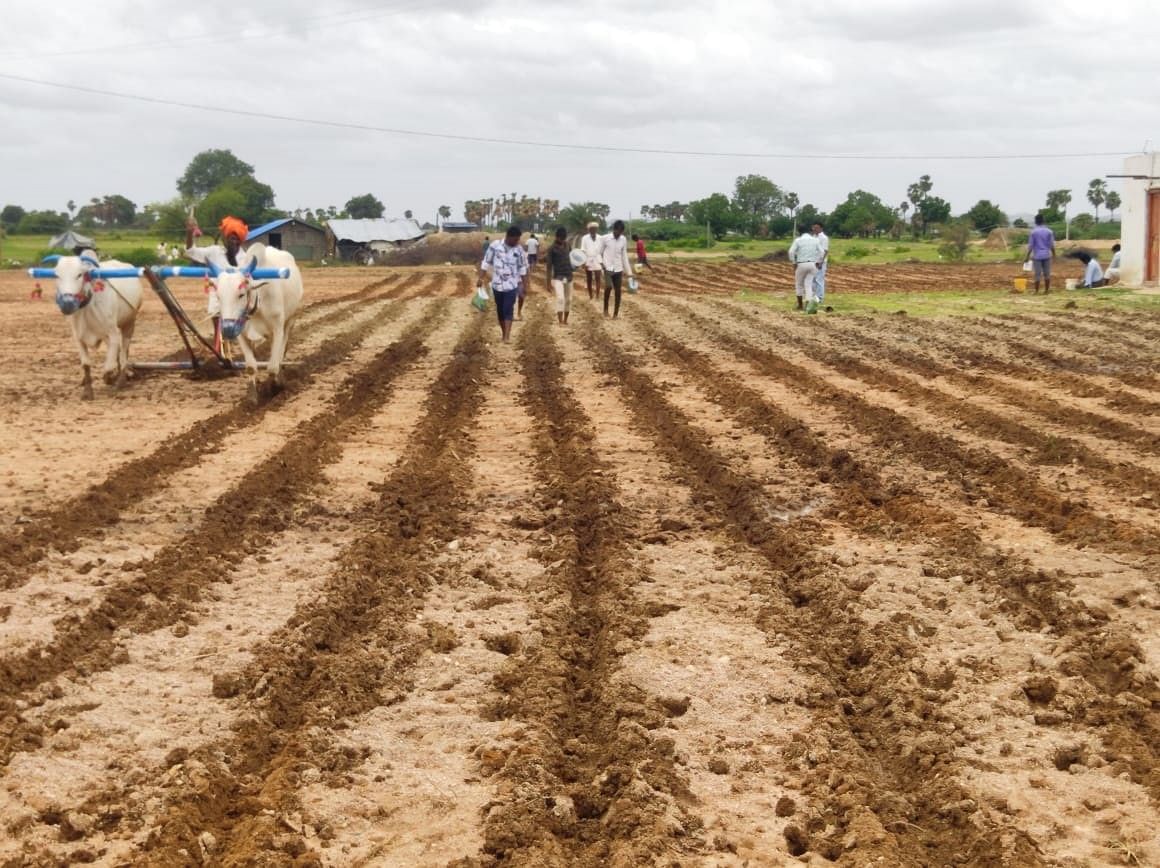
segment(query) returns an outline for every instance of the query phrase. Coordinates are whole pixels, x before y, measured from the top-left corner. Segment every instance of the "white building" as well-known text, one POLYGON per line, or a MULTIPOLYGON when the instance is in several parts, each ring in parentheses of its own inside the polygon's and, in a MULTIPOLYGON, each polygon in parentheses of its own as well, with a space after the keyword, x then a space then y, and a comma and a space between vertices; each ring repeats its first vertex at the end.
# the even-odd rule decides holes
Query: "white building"
POLYGON ((1128 285, 1140 285, 1160 281, 1160 153, 1135 155, 1125 160, 1121 212, 1121 282, 1128 285))

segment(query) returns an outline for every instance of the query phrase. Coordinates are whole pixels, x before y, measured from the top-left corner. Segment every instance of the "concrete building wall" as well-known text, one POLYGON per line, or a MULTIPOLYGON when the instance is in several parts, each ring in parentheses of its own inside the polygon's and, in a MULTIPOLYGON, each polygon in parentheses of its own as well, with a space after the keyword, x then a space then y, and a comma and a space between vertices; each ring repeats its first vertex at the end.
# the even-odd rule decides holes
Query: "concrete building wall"
POLYGON ((1124 175, 1142 175, 1144 179, 1124 178, 1123 185, 1121 215, 1121 283, 1139 286, 1144 282, 1146 258, 1148 251, 1148 220, 1149 190, 1160 190, 1160 180, 1146 180, 1150 178, 1160 178, 1160 154, 1154 153, 1132 156, 1124 161, 1124 175))

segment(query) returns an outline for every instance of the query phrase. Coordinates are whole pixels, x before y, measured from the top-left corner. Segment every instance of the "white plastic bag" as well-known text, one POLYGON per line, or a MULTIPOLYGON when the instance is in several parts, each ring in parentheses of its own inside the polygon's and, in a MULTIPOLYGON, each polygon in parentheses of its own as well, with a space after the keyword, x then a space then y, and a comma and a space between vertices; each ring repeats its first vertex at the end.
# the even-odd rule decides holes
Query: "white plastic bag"
POLYGON ((489 296, 486 289, 481 285, 477 285, 476 289, 471 301, 472 306, 482 312, 488 309, 489 296))
POLYGON ((1029 273, 1033 271, 1033 266, 1030 260, 1028 260, 1023 262, 1022 268, 1022 272, 1029 273))

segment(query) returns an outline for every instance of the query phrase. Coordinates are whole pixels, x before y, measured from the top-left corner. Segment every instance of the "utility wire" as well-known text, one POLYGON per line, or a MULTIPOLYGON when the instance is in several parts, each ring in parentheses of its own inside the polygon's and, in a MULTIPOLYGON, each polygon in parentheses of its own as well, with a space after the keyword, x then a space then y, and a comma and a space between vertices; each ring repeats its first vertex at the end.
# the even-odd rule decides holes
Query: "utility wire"
POLYGON ((995 161, 1122 157, 1134 152, 1097 152, 1010 154, 872 154, 741 152, 689 150, 584 144, 476 136, 343 122, 201 104, 42 80, 0 72, 0 79, 29 84, 162 106, 290 123, 393 135, 463 142, 564 150, 674 156, 747 158, 754 159, 873 161, 995 161))

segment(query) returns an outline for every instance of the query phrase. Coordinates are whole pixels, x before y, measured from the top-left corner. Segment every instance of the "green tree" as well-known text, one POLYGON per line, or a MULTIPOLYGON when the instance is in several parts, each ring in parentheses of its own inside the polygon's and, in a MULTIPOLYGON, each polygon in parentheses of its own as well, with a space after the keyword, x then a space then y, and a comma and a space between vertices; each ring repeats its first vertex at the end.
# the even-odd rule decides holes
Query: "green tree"
POLYGON ((68 227, 68 218, 66 214, 49 211, 33 211, 27 213, 23 216, 14 230, 14 234, 54 234, 62 231, 68 227))
POLYGON ((104 197, 101 204, 103 221, 106 226, 129 227, 135 220, 137 211, 135 203, 122 195, 114 194, 104 197))
POLYGON ((412 219, 413 217, 413 212, 409 209, 404 211, 404 217, 407 219, 412 219))
POLYGON ((1109 220, 1114 222, 1114 212, 1119 209, 1122 203, 1120 195, 1114 191, 1110 191, 1106 193, 1105 203, 1109 211, 1109 220))
POLYGON ((441 205, 438 209, 437 213, 442 222, 445 223, 452 215, 450 206, 446 205, 441 205))
POLYGON ((943 258, 952 261, 961 261, 965 259, 970 246, 973 227, 970 222, 964 219, 960 219, 941 226, 940 236, 942 240, 938 251, 943 258))
POLYGON ((16 227, 26 215, 25 209, 20 206, 11 204, 5 206, 0 212, 0 224, 9 229, 16 227))
POLYGON ((720 193, 715 193, 703 199, 689 203, 688 210, 688 215, 691 221, 698 225, 707 225, 715 238, 722 239, 728 231, 737 227, 748 215, 739 215, 728 197, 720 193))
POLYGON ((937 196, 927 195, 919 206, 923 226, 928 227, 939 224, 947 223, 950 219, 951 207, 947 201, 937 196))
MULTIPOLYGON (((835 208, 830 217, 831 229, 833 233, 847 237, 861 236, 866 237, 888 231, 894 223, 894 211, 883 203, 880 197, 862 190, 856 190, 848 195, 846 200, 835 208)), ((802 225, 809 225, 803 220, 802 225)))
POLYGON ((578 234, 584 232, 588 223, 595 220, 603 227, 604 221, 610 212, 610 208, 600 203, 585 202, 583 203, 571 203, 558 212, 557 221, 568 229, 570 234, 578 234), (603 214, 597 212, 603 210, 603 214))
MULTIPOLYGON (((227 181, 213 191, 210 195, 220 194, 228 191, 240 198, 241 202, 231 213, 254 227, 278 216, 274 209, 274 193, 271 187, 258 181, 252 177, 238 177, 227 181)), ((204 203, 199 208, 199 214, 204 207, 204 203)), ((224 201, 219 197, 217 202, 224 201)))
POLYGON ((980 200, 963 216, 977 231, 986 234, 999 227, 1004 227, 1008 225, 1007 215, 997 206, 993 204, 988 200, 980 200))
POLYGON ((920 233, 925 235, 929 224, 922 210, 922 206, 933 188, 933 183, 929 174, 923 174, 918 181, 909 185, 907 189, 907 198, 913 207, 912 230, 916 236, 920 233))
POLYGON ((800 205, 800 200, 797 194, 793 192, 789 192, 784 195, 783 203, 785 208, 789 211, 792 223, 792 228, 791 232, 795 237, 797 234, 797 212, 800 205))
POLYGON ((372 194, 369 193, 354 197, 345 204, 344 209, 351 219, 381 218, 385 210, 385 205, 372 194))
MULTIPOLYGON (((1070 225, 1067 219, 1067 206, 1072 200, 1072 195, 1069 189, 1059 189, 1057 190, 1049 191, 1046 196, 1046 206, 1048 210, 1054 211, 1059 213, 1063 222, 1065 223, 1065 240, 1070 239, 1070 225)), ((1049 220, 1047 222, 1058 222, 1049 220)))
POLYGON ((1094 179, 1089 182, 1087 193, 1087 199, 1093 205, 1095 212, 1095 222, 1099 223, 1099 207, 1106 201, 1108 192, 1106 182, 1101 179, 1094 179))
POLYGON ((751 174, 737 177, 731 204, 737 218, 737 222, 752 234, 756 234, 757 228, 784 208, 784 193, 773 181, 761 175, 751 174))
POLYGON ((175 198, 166 202, 152 203, 146 206, 144 210, 152 213, 156 216, 152 226, 153 231, 162 238, 169 240, 183 239, 185 231, 185 225, 187 217, 187 207, 181 198, 175 198))
POLYGON ((198 207, 198 220, 207 233, 215 230, 225 216, 236 216, 250 222, 244 215, 246 208, 246 200, 242 193, 230 186, 224 185, 207 195, 198 207))
POLYGON ((184 173, 177 181, 177 189, 184 196, 191 199, 199 199, 206 196, 230 180, 245 177, 254 177, 254 167, 237 158, 229 149, 211 149, 198 153, 188 165, 184 173))

